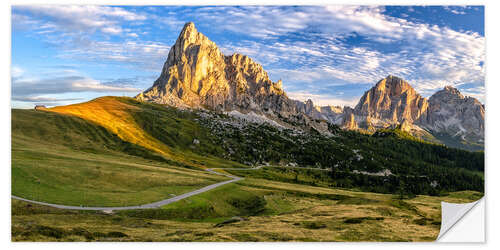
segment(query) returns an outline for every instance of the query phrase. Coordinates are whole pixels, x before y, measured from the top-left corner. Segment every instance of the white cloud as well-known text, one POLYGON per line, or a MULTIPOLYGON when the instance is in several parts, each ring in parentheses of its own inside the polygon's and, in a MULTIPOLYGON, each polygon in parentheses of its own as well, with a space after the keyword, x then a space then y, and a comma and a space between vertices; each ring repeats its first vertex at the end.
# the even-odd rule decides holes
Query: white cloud
POLYGON ((310 27, 331 35, 356 32, 376 37, 380 39, 401 38, 401 33, 404 29, 404 22, 386 16, 382 14, 383 8, 378 6, 329 5, 324 6, 303 6, 291 8, 272 7, 268 6, 222 7, 213 7, 201 8, 193 11, 190 15, 207 22, 201 22, 216 29, 234 32, 260 38, 267 38, 301 30, 310 27))
POLYGON ((82 100, 82 98, 59 98, 43 96, 16 96, 12 97, 13 102, 14 101, 29 102, 41 103, 39 102, 56 102, 71 101, 75 101, 82 100))
POLYGON ((465 11, 466 7, 466 6, 444 6, 444 9, 454 14, 459 15, 463 15, 467 13, 465 11))
POLYGON ((20 77, 24 72, 25 71, 21 68, 17 66, 12 66, 11 69, 11 77, 16 78, 20 77))
POLYGON ((98 81, 90 78, 79 76, 68 76, 62 77, 40 79, 23 79, 13 80, 12 87, 12 96, 24 96, 38 94, 55 94, 77 92, 139 92, 140 90, 135 88, 127 87, 108 86, 102 84, 98 81))
MULTIPOLYGON (((62 74, 62 76, 49 78, 39 78, 26 76, 22 73, 17 76, 12 78, 12 100, 37 101, 50 101, 44 97, 40 97, 40 95, 51 94, 58 94, 80 92, 115 92, 122 93, 127 92, 137 93, 141 90, 132 87, 124 86, 120 86, 116 84, 108 85, 94 79, 76 74, 69 75, 67 74, 62 74)), ((25 72, 24 70, 18 68, 19 72, 25 72)))
POLYGON ((163 43, 138 41, 123 41, 119 42, 101 41, 89 41, 84 45, 86 46, 69 48, 59 55, 59 57, 67 59, 76 59, 86 61, 92 61, 100 63, 118 62, 125 63, 124 67, 126 67, 150 71, 160 73, 163 64, 167 58, 171 46, 163 43))
POLYGON ((123 31, 122 30, 120 27, 112 26, 106 26, 108 27, 103 27, 101 30, 102 32, 112 34, 119 34, 123 31))
MULTIPOLYGON (((226 51, 242 51, 262 62, 266 68, 283 78, 285 86, 288 82, 310 82, 325 79, 341 79, 348 82, 359 83, 375 82, 389 74, 397 75, 410 81, 416 89, 425 95, 429 95, 446 85, 457 85, 463 83, 474 83, 479 87, 484 84, 485 37, 473 32, 459 32, 446 27, 411 22, 407 20, 383 15, 381 7, 335 6, 298 7, 297 12, 301 14, 300 18, 296 15, 288 15, 288 19, 293 19, 293 26, 283 26, 283 22, 274 19, 287 14, 288 10, 255 8, 246 11, 256 11, 259 15, 259 19, 255 19, 250 15, 243 18, 239 18, 244 9, 235 10, 238 16, 231 14, 223 18, 229 25, 232 18, 238 18, 240 23, 234 27, 216 26, 212 27, 266 38, 261 42, 241 42, 225 47, 226 51), (390 53, 378 51, 376 46, 365 45, 352 48, 341 40, 354 31, 368 40, 384 43, 398 42, 402 49, 390 53), (276 40, 272 37, 284 37, 291 32, 298 33, 303 38, 311 35, 300 31, 305 27, 311 27, 315 30, 321 30, 319 36, 306 42, 276 40), (250 30, 237 28, 250 26, 257 27, 260 31, 245 33, 250 30), (296 68, 291 68, 287 63, 294 62, 296 68)), ((218 18, 210 20, 218 23, 218 18)))
POLYGON ((146 16, 129 11, 119 7, 98 6, 90 5, 24 5, 13 7, 13 25, 19 25, 16 21, 21 21, 25 25, 33 25, 29 28, 42 32, 61 31, 67 33, 82 33, 80 32, 92 33, 99 30, 105 33, 116 34, 121 33, 122 28, 119 26, 121 21, 141 21, 146 19, 146 16))

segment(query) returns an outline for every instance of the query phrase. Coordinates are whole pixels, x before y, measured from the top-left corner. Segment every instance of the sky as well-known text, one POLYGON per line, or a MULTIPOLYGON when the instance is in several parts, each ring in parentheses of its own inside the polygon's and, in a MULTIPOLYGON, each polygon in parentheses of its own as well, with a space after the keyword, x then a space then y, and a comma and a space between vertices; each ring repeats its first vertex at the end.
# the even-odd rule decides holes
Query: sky
POLYGON ((404 78, 425 98, 448 85, 456 87, 465 95, 477 98, 483 103, 485 99, 485 42, 483 6, 363 6, 341 5, 315 6, 104 6, 82 5, 23 5, 12 7, 12 24, 11 103, 13 108, 31 108, 37 104, 52 106, 83 102, 103 95, 134 96, 149 87, 160 74, 168 53, 186 22, 193 21, 197 29, 216 43, 225 55, 236 53, 248 55, 263 66, 273 81, 282 80, 284 88, 290 98, 304 101, 310 98, 317 105, 355 105, 364 92, 389 74, 404 78))

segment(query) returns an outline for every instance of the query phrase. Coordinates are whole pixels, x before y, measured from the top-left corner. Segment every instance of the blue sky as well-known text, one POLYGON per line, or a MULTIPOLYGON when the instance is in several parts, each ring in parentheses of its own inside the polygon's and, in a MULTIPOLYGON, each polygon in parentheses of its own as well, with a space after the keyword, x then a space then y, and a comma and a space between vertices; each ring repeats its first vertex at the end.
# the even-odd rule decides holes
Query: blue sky
POLYGON ((356 6, 345 5, 311 6, 136 6, 34 5, 30 6, 13 6, 12 11, 12 107, 31 108, 34 104, 61 105, 85 101, 104 95, 133 96, 149 87, 159 75, 168 54, 185 22, 193 21, 198 29, 216 43, 226 55, 237 53, 245 54, 262 64, 274 81, 282 79, 285 90, 291 98, 302 100, 311 99, 318 105, 354 105, 362 94, 382 78, 390 74, 402 77, 410 82, 425 98, 446 85, 456 86, 464 95, 476 97, 484 104, 485 92, 485 62, 484 6, 356 6))

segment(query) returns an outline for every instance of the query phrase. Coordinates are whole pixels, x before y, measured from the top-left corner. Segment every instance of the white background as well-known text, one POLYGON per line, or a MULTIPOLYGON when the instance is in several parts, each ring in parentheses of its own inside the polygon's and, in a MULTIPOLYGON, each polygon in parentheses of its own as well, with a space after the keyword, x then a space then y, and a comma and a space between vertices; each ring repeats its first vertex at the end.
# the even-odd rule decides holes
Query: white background
MULTIPOLYGON (((422 249, 437 248, 460 249, 483 248, 500 249, 500 243, 498 191, 500 183, 497 179, 499 175, 499 167, 496 163, 500 162, 500 76, 500 41, 499 37, 500 27, 500 1, 424 1, 372 1, 368 0, 336 1, 315 0, 309 1, 285 0, 271 1, 267 0, 211 1, 178 0, 172 1, 137 1, 127 0, 99 1, 95 0, 85 1, 85 4, 144 5, 199 5, 216 4, 235 5, 254 4, 259 5, 272 4, 293 5, 308 4, 338 4, 409 5, 486 5, 486 16, 485 35, 487 44, 486 81, 486 168, 485 172, 486 186, 486 244, 456 243, 105 243, 10 243, 10 123, 10 55, 11 51, 10 44, 11 26, 10 22, 10 4, 83 4, 81 0, 27 0, 8 1, 4 0, 0 5, 1 35, 1 69, 0 80, 0 113, 0 138, 2 167, 1 184, 1 211, 0 236, 2 249, 31 249, 35 248, 48 249, 107 249, 119 247, 121 250, 141 248, 200 249, 232 249, 236 248, 247 249, 271 249, 275 250, 284 249, 289 250, 309 248, 331 249, 339 247, 343 249, 388 249, 415 248, 422 249)), ((466 221, 458 223, 470 231, 452 229, 459 236, 449 236, 463 239, 478 231, 473 227, 479 220, 473 218, 470 223, 466 221)), ((474 217, 477 207, 474 211, 467 215, 474 217)))
POLYGON ((441 242, 485 242, 485 199, 481 199, 472 209, 447 232, 437 241, 441 242))

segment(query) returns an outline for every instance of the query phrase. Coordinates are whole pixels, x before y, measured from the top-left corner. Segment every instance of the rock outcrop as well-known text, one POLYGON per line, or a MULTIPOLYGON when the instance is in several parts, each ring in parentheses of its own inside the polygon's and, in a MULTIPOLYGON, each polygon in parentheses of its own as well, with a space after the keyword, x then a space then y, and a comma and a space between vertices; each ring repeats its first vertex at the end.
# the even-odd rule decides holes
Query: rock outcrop
POLYGON ((480 145, 484 143, 484 107, 477 99, 470 97, 465 97, 455 88, 448 86, 432 95, 428 100, 420 95, 413 89, 409 83, 400 78, 391 75, 381 80, 372 88, 363 95, 353 112, 358 121, 364 121, 360 127, 369 130, 370 124, 375 128, 394 127, 398 127, 402 130, 409 132, 417 136, 423 134, 427 135, 431 134, 453 138, 459 137, 459 139, 480 145))
POLYGON ((412 124, 406 119, 404 119, 399 125, 399 129, 406 132, 410 132, 412 128, 412 124))
POLYGON ((372 88, 363 95, 355 108, 354 113, 361 116, 368 116, 373 118, 385 120, 394 123, 400 123, 405 119, 411 122, 418 120, 425 112, 428 106, 427 100, 418 94, 407 82, 400 78, 389 75, 389 76, 381 80, 372 88))
MULTIPOLYGON (((255 62, 247 56, 239 54, 234 54, 230 56, 225 56, 214 43, 196 29, 191 21, 184 26, 176 42, 171 49, 160 76, 154 83, 152 87, 139 94, 136 98, 161 104, 167 104, 179 107, 204 108, 226 111, 230 110, 255 111, 289 118, 297 115, 297 106, 295 101, 288 98, 283 90, 281 80, 276 82, 271 81, 261 65, 255 62)), ((306 104, 304 109, 308 109, 310 105, 306 104)))
POLYGON ((322 106, 317 108, 322 118, 334 124, 339 125, 342 123, 344 115, 344 108, 339 106, 322 106))
POLYGON ((417 123, 420 126, 432 131, 448 134, 452 136, 459 136, 464 140, 472 141, 480 143, 484 141, 484 121, 485 111, 484 107, 477 99, 470 97, 464 97, 459 91, 459 90, 450 86, 446 86, 444 89, 437 92, 429 98, 429 107, 426 112, 427 114, 420 119, 417 123))
POLYGON ((204 105, 217 106, 222 106, 225 100, 229 95, 230 91, 230 87, 225 75, 225 58, 216 45, 205 36, 197 31, 193 23, 186 23, 176 42, 170 50, 160 76, 154 83, 152 87, 137 96, 138 99, 150 101, 157 103, 178 106, 185 106, 200 107, 204 105))
POLYGON ((358 127, 352 108, 345 108, 344 111, 343 121, 342 122, 341 127, 348 130, 356 130, 358 127))

